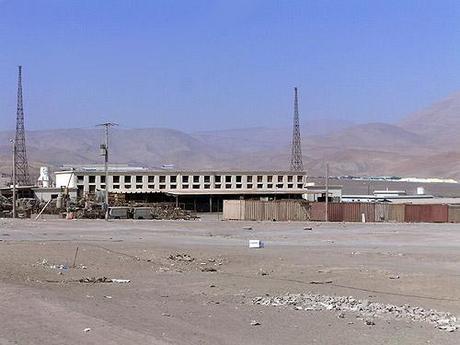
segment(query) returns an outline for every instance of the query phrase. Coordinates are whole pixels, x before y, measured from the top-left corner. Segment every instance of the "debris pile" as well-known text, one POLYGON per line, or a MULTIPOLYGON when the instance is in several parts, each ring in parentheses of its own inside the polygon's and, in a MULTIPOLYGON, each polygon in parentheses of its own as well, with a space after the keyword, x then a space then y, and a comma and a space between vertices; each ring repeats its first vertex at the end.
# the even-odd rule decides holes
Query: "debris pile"
POLYGON ((315 311, 327 310, 341 313, 344 312, 358 313, 358 317, 365 319, 365 323, 371 325, 373 324, 372 318, 385 318, 404 319, 421 322, 427 322, 442 330, 452 332, 459 328, 456 317, 450 313, 446 312, 440 312, 430 309, 425 309, 421 307, 406 305, 400 306, 380 303, 357 299, 350 296, 331 296, 307 293, 303 294, 288 294, 272 297, 257 297, 252 300, 253 304, 268 306, 288 306, 292 307, 296 310, 315 311))
POLYGON ((193 217, 190 211, 184 210, 178 207, 173 206, 169 205, 160 205, 158 206, 152 206, 150 210, 153 219, 176 220, 189 220, 196 217, 193 217))

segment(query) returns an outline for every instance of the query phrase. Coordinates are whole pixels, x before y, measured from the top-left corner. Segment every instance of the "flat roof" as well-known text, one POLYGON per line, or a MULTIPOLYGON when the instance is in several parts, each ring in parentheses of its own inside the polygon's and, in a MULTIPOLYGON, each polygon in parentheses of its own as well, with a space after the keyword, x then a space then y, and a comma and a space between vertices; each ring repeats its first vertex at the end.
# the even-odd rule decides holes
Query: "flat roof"
MULTIPOLYGON (((108 171, 110 173, 139 173, 168 174, 210 174, 208 175, 217 174, 248 174, 259 175, 257 174, 266 175, 306 175, 306 172, 297 172, 285 170, 286 171, 272 170, 247 170, 249 171, 241 170, 180 170, 158 169, 136 168, 131 169, 121 168, 109 168, 108 171)), ((55 174, 74 173, 98 173, 103 174, 105 169, 93 168, 75 168, 72 170, 61 170, 55 171, 55 174)))

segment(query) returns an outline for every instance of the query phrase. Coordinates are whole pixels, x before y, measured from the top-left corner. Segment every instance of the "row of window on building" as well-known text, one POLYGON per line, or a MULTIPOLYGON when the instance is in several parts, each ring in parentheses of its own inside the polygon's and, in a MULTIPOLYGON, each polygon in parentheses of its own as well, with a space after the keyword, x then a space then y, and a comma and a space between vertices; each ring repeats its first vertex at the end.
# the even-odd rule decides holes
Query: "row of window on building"
MULTIPOLYGON (((209 175, 196 175, 192 176, 184 175, 179 177, 174 175, 140 176, 133 176, 127 175, 123 176, 113 175, 112 178, 112 190, 120 189, 121 185, 125 189, 145 189, 143 188, 154 189, 157 185, 159 189, 177 189, 179 185, 183 189, 243 189, 241 188, 251 189, 255 188, 260 189, 286 188, 290 189, 295 188, 303 188, 303 176, 288 175, 286 176, 259 175, 255 176, 249 175, 217 175, 213 176, 209 175)), ((89 191, 94 191, 97 182, 102 190, 105 188, 105 176, 89 175, 87 181, 89 185, 89 191)), ((77 184, 81 185, 85 183, 83 175, 77 175, 77 184)))

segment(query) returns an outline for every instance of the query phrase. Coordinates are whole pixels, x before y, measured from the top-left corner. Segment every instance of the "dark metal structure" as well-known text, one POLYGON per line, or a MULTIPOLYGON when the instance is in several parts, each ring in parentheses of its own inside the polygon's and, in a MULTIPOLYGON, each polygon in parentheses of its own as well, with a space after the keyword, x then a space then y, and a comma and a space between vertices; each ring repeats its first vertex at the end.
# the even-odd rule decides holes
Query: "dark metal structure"
POLYGON ((294 112, 293 127, 293 131, 291 151, 291 156, 290 169, 291 171, 300 172, 304 171, 303 163, 302 159, 301 140, 300 131, 299 116, 298 103, 297 86, 294 89, 294 112))
POLYGON ((22 66, 18 66, 18 82, 17 105, 16 132, 14 143, 15 149, 15 163, 13 169, 15 170, 16 184, 22 186, 30 185, 29 169, 28 164, 26 150, 24 119, 23 99, 22 80, 22 66))

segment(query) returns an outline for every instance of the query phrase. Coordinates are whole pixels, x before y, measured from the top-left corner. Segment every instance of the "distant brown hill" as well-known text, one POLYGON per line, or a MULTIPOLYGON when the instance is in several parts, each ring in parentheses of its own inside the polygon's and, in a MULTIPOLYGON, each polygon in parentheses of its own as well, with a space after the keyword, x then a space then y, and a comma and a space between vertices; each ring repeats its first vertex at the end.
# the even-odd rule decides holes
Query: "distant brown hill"
MULTIPOLYGON (((396 125, 381 123, 374 123, 355 125, 343 121, 329 120, 321 123, 305 120, 302 130, 304 165, 309 174, 313 176, 323 175, 325 161, 329 162, 332 175, 390 175, 428 177, 460 178, 460 118, 460 92, 409 116, 396 125)), ((157 168, 163 164, 174 164, 177 168, 192 169, 289 169, 291 128, 261 128, 207 131, 192 133, 163 128, 133 129, 115 129, 111 136, 111 161, 157 168)), ((45 164, 55 168, 63 164, 99 163, 98 148, 102 138, 100 129, 60 129, 62 130, 27 131, 28 156, 34 167, 45 164)), ((0 172, 10 172, 10 148, 8 142, 11 132, 0 132, 0 172)))

